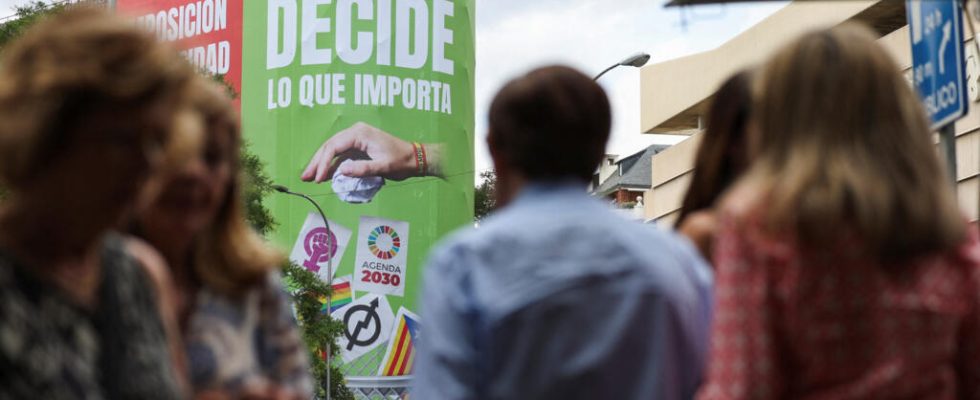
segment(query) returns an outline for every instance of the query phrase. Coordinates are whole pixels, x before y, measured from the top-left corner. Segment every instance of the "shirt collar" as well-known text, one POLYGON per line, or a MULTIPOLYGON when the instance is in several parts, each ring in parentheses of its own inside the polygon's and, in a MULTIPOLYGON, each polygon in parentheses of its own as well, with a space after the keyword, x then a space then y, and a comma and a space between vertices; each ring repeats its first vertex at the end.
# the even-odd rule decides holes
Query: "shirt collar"
POLYGON ((587 197, 586 183, 573 179, 561 179, 563 180, 545 181, 534 181, 526 184, 515 198, 512 204, 519 204, 531 200, 531 201, 545 197, 556 196, 578 196, 587 197))

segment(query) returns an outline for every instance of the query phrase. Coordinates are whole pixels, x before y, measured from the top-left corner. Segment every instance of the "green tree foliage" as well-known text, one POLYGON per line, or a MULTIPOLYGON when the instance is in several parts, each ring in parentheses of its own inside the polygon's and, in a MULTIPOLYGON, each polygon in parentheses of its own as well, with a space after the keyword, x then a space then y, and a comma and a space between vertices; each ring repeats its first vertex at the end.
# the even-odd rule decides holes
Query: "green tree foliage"
MULTIPOLYGON (((298 318, 302 327, 303 338, 310 351, 314 377, 317 381, 317 398, 324 398, 323 386, 325 382, 327 364, 323 357, 323 350, 328 342, 330 345, 331 360, 335 360, 339 354, 335 339, 343 333, 343 327, 341 323, 329 317, 327 313, 323 312, 320 299, 325 297, 330 289, 328 285, 311 272, 293 263, 288 263, 283 267, 284 275, 294 289, 294 302, 298 318)), ((339 400, 353 400, 353 394, 345 385, 343 374, 336 365, 331 365, 331 398, 339 400)))
POLYGON ((63 1, 52 3, 35 0, 20 6, 15 7, 15 15, 3 21, 0 21, 0 49, 18 37, 39 20, 46 16, 60 11, 67 7, 67 3, 63 1))
POLYGON ((263 173, 263 163, 257 156, 248 152, 248 144, 243 144, 241 151, 241 166, 245 174, 244 178, 243 197, 247 217, 253 228, 262 235, 269 233, 276 225, 275 219, 264 205, 263 200, 267 195, 273 192, 271 179, 263 173))
POLYGON ((481 182, 476 188, 474 192, 474 217, 476 221, 480 221, 490 213, 496 206, 496 197, 495 193, 496 179, 495 171, 490 170, 480 173, 481 182))

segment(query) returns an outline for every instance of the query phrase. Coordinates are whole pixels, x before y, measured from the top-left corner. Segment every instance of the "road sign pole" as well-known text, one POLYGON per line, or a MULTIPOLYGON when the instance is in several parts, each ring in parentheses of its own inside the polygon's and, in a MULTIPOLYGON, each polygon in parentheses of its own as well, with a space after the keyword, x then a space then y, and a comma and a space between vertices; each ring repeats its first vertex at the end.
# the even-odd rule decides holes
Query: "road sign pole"
POLYGON ((956 163, 955 121, 967 113, 962 26, 962 5, 959 0, 936 0, 930 1, 906 0, 906 13, 909 27, 912 61, 912 73, 914 85, 921 97, 930 120, 930 128, 938 131, 940 136, 940 146, 945 156, 948 173, 955 189, 957 181, 956 163))
POLYGON ((957 169, 956 142, 954 123, 950 123, 941 128, 939 133, 940 137, 940 145, 944 154, 947 166, 947 172, 949 175, 953 185, 954 190, 956 190, 957 182, 957 169))

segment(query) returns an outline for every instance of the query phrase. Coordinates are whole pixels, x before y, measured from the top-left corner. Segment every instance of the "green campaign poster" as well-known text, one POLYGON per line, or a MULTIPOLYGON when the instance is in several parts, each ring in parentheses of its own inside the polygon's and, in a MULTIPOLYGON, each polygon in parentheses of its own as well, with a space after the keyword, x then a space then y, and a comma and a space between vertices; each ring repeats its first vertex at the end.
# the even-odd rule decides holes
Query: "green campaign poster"
POLYGON ((410 375, 412 358, 409 346, 425 316, 415 316, 424 263, 432 246, 449 232, 472 222, 473 205, 474 83, 474 0, 252 0, 244 2, 243 16, 242 115, 244 133, 253 151, 267 163, 267 171, 276 183, 312 196, 323 208, 331 224, 329 233, 310 204, 296 197, 274 194, 266 202, 280 223, 273 236, 279 245, 292 250, 291 258, 327 279, 325 264, 332 259, 335 271, 334 317, 346 323, 348 332, 339 344, 344 363, 360 365, 348 375, 410 375), (306 182, 300 178, 313 156, 332 139, 328 147, 339 152, 336 161, 367 169, 367 176, 341 168, 322 183, 306 182))

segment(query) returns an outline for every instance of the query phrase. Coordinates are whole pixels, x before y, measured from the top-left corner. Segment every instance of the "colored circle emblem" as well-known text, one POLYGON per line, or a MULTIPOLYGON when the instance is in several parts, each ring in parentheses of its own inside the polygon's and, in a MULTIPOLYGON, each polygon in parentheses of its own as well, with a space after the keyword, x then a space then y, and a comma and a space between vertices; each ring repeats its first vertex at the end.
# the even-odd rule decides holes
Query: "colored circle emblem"
POLYGON ((369 250, 379 259, 388 260, 394 258, 400 250, 401 241, 399 236, 394 229, 386 225, 376 227, 369 235, 367 242, 369 250))

